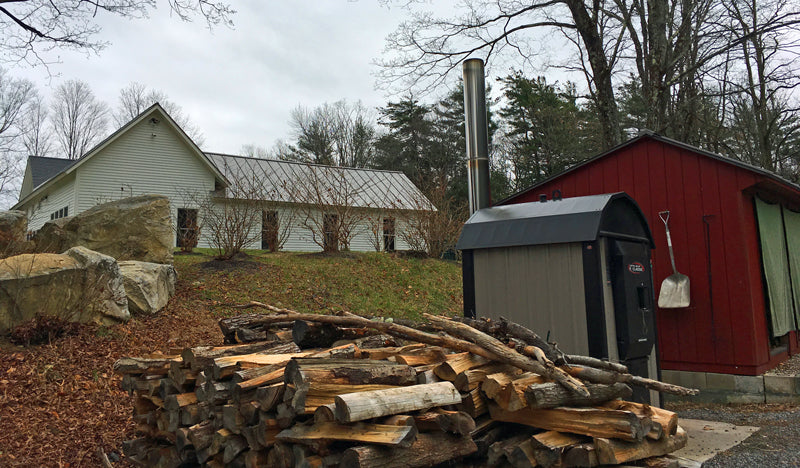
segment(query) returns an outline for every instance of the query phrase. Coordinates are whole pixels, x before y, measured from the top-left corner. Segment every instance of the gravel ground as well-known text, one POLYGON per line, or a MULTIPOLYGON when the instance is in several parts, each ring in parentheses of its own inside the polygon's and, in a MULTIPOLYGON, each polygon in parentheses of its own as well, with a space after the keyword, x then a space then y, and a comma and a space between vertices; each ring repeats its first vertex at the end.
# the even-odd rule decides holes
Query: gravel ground
POLYGON ((673 403, 667 408, 678 412, 679 418, 686 418, 716 421, 745 426, 757 426, 759 430, 739 445, 717 455, 705 463, 703 467, 745 468, 800 467, 800 405, 774 404, 744 405, 703 405, 692 403, 673 403))

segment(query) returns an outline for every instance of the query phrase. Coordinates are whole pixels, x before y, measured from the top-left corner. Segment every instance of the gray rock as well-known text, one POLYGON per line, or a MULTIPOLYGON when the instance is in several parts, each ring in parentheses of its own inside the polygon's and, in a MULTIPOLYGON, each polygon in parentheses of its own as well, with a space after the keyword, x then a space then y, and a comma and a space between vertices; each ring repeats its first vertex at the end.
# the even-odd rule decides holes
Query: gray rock
POLYGON ((119 260, 133 260, 157 263, 172 263, 173 231, 168 197, 159 195, 141 195, 98 205, 74 216, 47 222, 36 235, 36 251, 41 252, 61 252, 75 246, 83 246, 95 251, 109 255, 119 260))
POLYGON ((169 300, 175 293, 176 272, 173 265, 134 261, 120 261, 119 267, 123 277, 125 290, 128 298, 128 305, 131 313, 154 314, 164 308, 169 300))
POLYGON ((13 210, 11 211, 0 211, 0 256, 9 256, 15 254, 23 249, 26 242, 26 235, 28 223, 26 214, 21 211, 13 210))
POLYGON ((130 319, 121 273, 115 260, 111 257, 94 252, 82 247, 76 247, 62 254, 45 253, 17 255, 0 260, 0 331, 5 331, 21 323, 39 316, 56 316, 65 320, 80 322, 92 322, 108 324, 130 319))

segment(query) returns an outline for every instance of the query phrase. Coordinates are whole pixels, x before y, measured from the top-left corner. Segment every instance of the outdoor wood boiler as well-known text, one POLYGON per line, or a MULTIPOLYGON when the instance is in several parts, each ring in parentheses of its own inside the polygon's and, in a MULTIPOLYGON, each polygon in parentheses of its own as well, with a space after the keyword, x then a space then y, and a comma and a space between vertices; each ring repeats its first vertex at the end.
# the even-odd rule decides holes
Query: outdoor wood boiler
MULTIPOLYGON (((467 151, 470 217, 463 229, 456 247, 463 253, 464 316, 497 318, 501 316, 525 326, 554 342, 566 353, 587 355, 624 363, 634 375, 659 379, 653 280, 650 252, 653 247, 653 239, 646 219, 636 202, 625 193, 619 193, 561 199, 559 192, 549 202, 544 194, 539 202, 490 207, 488 135, 484 64, 479 58, 463 62, 466 147, 467 151)), ((659 393, 634 386, 633 401, 661 405, 659 393)))
MULTIPOLYGON (((475 212, 466 223, 457 245, 463 255, 464 315, 473 317, 506 318, 530 328, 568 354, 581 354, 625 364, 633 374, 658 379, 654 294, 650 253, 653 241, 647 222, 636 202, 625 193, 616 193, 500 206, 484 208, 475 212)), ((660 401, 657 393, 635 387, 633 400, 658 405, 660 401)))

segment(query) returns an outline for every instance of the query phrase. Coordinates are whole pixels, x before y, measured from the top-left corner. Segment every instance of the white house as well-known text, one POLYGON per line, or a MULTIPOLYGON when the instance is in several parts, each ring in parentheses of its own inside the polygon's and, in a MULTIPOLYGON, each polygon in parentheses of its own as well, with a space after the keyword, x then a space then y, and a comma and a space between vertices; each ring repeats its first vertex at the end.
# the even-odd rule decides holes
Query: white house
POLYGON ((203 152, 157 103, 119 129, 77 160, 37 157, 29 157, 18 202, 12 209, 26 211, 29 221, 29 231, 38 230, 47 221, 77 214, 103 202, 140 194, 161 194, 170 199, 177 246, 185 238, 181 236, 198 225, 200 233, 197 245, 210 248, 211 232, 203 221, 231 206, 255 203, 261 212, 252 226, 253 238, 248 248, 266 248, 278 241, 284 250, 318 251, 329 239, 331 226, 346 218, 350 220, 350 249, 358 251, 408 249, 408 221, 423 210, 432 209, 431 204, 404 174, 394 171, 334 167, 203 152))

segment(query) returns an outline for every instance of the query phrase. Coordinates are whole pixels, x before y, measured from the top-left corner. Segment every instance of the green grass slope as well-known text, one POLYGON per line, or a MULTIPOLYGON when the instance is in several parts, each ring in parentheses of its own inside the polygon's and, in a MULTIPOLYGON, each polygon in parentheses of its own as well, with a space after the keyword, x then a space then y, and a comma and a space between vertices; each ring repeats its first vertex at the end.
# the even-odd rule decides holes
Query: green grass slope
POLYGON ((332 255, 300 253, 269 253, 251 252, 248 256, 225 262, 215 261, 208 255, 175 255, 175 262, 184 284, 198 293, 194 298, 207 300, 216 316, 241 313, 229 306, 250 301, 257 301, 304 312, 317 312, 345 310, 359 314, 415 319, 426 313, 454 315, 462 313, 461 266, 453 262, 430 259, 408 258, 398 254, 350 252, 332 255))

